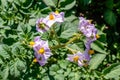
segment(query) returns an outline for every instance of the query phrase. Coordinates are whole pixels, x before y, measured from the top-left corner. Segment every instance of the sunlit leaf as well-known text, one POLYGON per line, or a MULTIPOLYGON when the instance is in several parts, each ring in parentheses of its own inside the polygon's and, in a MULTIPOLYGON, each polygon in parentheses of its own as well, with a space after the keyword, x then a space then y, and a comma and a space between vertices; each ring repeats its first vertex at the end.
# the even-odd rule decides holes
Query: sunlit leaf
POLYGON ((107 56, 104 54, 95 54, 90 61, 90 69, 97 69, 98 67, 102 62, 105 58, 107 56))
POLYGON ((119 74, 120 70, 120 64, 118 68, 117 66, 115 67, 113 68, 115 69, 111 69, 109 73, 107 73, 104 77, 107 79, 115 78, 119 76, 120 76, 120 72, 119 74), (117 68, 116 69, 116 67, 117 67, 117 68))
POLYGON ((68 0, 70 1, 67 0, 62 2, 61 1, 60 7, 61 5, 61 9, 66 10, 68 10, 74 7, 76 3, 76 1, 74 0, 68 0))
POLYGON ((1 72, 0 73, 3 79, 3 80, 7 80, 7 79, 9 75, 9 67, 7 66, 3 68, 5 69, 1 72))
POLYGON ((55 7, 56 6, 54 2, 52 1, 54 0, 43 0, 46 5, 49 6, 55 7))
POLYGON ((95 41, 95 42, 91 44, 91 48, 101 53, 107 54, 106 50, 105 52, 105 46, 104 48, 105 44, 100 42, 101 41, 95 41))
POLYGON ((120 63, 115 63, 113 64, 108 67, 104 69, 102 73, 106 76, 103 76, 107 79, 109 79, 114 78, 114 79, 118 77, 119 77, 120 73, 119 75, 120 67, 120 63))

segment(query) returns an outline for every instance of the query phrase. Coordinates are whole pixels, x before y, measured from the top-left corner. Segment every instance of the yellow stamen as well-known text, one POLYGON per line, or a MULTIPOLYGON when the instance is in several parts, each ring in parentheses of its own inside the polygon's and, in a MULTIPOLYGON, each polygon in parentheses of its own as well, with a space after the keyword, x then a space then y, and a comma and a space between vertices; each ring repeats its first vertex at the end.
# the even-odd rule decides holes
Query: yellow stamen
POLYGON ((79 56, 75 56, 73 59, 74 62, 78 62, 79 56))
POLYGON ((89 50, 88 53, 90 54, 94 54, 94 50, 89 50))
POLYGON ((56 9, 55 14, 59 14, 58 9, 57 11, 56 9))
POLYGON ((30 44, 30 46, 32 46, 36 43, 32 41, 28 44, 30 44))
POLYGON ((44 54, 45 51, 44 48, 40 48, 38 52, 40 53, 38 54, 44 54))
POLYGON ((100 38, 100 37, 97 33, 96 36, 97 39, 100 38))
POLYGON ((50 14, 49 17, 50 20, 54 20, 54 15, 52 14, 50 14))
POLYGON ((33 62, 37 62, 37 61, 36 57, 34 60, 33 58, 33 62))
POLYGON ((93 20, 89 20, 87 21, 91 24, 93 20))

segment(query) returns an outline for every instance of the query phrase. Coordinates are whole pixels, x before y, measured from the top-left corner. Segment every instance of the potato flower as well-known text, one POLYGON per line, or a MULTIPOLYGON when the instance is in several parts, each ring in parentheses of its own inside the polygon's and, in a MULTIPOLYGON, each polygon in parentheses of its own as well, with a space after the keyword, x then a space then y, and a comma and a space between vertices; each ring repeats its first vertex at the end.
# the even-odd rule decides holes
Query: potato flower
POLYGON ((48 20, 44 18, 41 18, 37 20, 36 23, 36 30, 39 32, 43 33, 47 31, 48 29, 49 31, 49 26, 46 24, 48 20))
POLYGON ((41 18, 36 21, 36 30, 39 32, 43 33, 49 30, 49 29, 54 23, 59 22, 59 23, 64 22, 64 12, 58 13, 60 12, 54 12, 50 13, 46 18, 41 18))
POLYGON ((64 12, 59 12, 61 13, 57 12, 53 12, 49 14, 46 18, 48 21, 49 22, 45 23, 51 27, 55 22, 60 22, 58 23, 64 22, 64 12))
POLYGON ((69 60, 71 62, 77 63, 79 67, 80 66, 84 66, 89 64, 88 63, 90 59, 90 54, 89 56, 88 51, 83 52, 85 53, 78 52, 74 54, 68 54, 67 57, 68 55, 67 60, 69 60))
POLYGON ((35 46, 34 44, 33 48, 35 52, 36 53, 34 53, 36 58, 38 62, 41 66, 45 65, 47 62, 47 60, 52 54, 48 45, 48 41, 41 40, 40 37, 37 36, 34 41, 35 41, 35 46))

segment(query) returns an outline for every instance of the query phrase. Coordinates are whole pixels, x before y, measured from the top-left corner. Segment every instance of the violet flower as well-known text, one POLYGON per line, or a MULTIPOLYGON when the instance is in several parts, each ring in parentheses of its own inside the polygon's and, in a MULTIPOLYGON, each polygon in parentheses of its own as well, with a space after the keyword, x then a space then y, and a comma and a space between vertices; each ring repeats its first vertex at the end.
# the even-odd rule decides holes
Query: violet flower
POLYGON ((93 23, 92 25, 89 21, 82 17, 78 18, 80 19, 79 23, 79 27, 78 27, 81 32, 87 37, 91 37, 97 29, 95 27, 93 23))
POLYGON ((36 23, 36 30, 39 32, 43 33, 47 31, 48 29, 49 31, 49 26, 46 24, 48 20, 44 18, 41 18, 37 20, 36 23))
POLYGON ((35 41, 35 46, 34 44, 33 48, 35 52, 36 53, 34 53, 37 60, 41 66, 45 65, 47 62, 47 60, 52 54, 48 45, 48 41, 44 41, 40 39, 41 38, 37 36, 34 41, 35 41))
POLYGON ((59 12, 61 13, 57 12, 53 12, 49 14, 46 18, 48 21, 46 24, 49 26, 51 26, 56 22, 61 22, 59 23, 64 22, 64 12, 59 12))
POLYGON ((84 53, 78 52, 75 54, 68 54, 67 60, 71 61, 69 62, 74 62, 78 64, 80 66, 88 65, 89 59, 90 61, 90 56, 86 50, 84 53))
POLYGON ((85 35, 87 40, 86 39, 87 42, 85 44, 86 48, 89 49, 90 49, 91 43, 97 39, 96 37, 97 33, 97 29, 95 27, 93 23, 92 25, 89 21, 82 17, 78 18, 80 19, 79 23, 79 27, 78 27, 81 32, 85 35))
POLYGON ((59 13, 57 12, 53 12, 51 13, 45 18, 41 18, 36 21, 36 30, 39 32, 43 33, 49 30, 50 27, 56 22, 60 22, 60 23, 64 21, 64 12, 59 13))

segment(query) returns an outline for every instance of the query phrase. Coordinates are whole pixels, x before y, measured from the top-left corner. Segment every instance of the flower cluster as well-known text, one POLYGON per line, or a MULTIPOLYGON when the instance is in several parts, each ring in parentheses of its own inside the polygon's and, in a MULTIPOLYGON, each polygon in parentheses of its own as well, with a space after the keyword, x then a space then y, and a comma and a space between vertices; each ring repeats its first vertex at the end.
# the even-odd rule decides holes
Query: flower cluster
MULTIPOLYGON (((38 62, 41 66, 44 66, 47 62, 48 59, 52 54, 49 47, 48 42, 49 41, 45 41, 41 39, 40 40, 40 36, 36 36, 38 37, 35 37, 34 42, 32 42, 34 41, 30 42, 30 46, 32 46, 34 51, 35 51, 34 54, 36 58, 32 61, 34 62, 38 62)), ((39 32, 43 33, 49 30, 50 27, 56 22, 60 23, 64 21, 64 13, 63 12, 59 13, 58 11, 54 12, 53 12, 49 14, 46 18, 41 18, 36 21, 36 30, 39 32)))
POLYGON ((68 56, 67 60, 71 61, 72 62, 78 63, 79 66, 83 66, 88 65, 88 64, 90 60, 90 54, 94 53, 94 51, 89 49, 91 48, 90 47, 91 43, 97 39, 97 30, 94 25, 95 24, 91 24, 90 21, 85 19, 86 18, 80 17, 79 20, 80 18, 79 25, 78 29, 82 32, 85 37, 86 35, 86 38, 87 42, 85 44, 86 48, 84 52, 85 53, 82 53, 78 51, 77 53, 73 54, 68 54, 68 56))
MULTIPOLYGON (((77 51, 72 54, 68 54, 66 59, 70 61, 70 62, 74 62, 78 64, 80 66, 85 66, 89 64, 90 58, 90 54, 88 53, 92 53, 91 54, 95 52, 92 50, 90 50, 90 47, 91 43, 97 39, 97 30, 94 25, 95 24, 91 24, 90 21, 85 19, 86 18, 80 17, 79 26, 78 28, 86 38, 86 42, 85 44, 86 48, 84 52, 82 53, 79 51, 77 51)), ((40 38, 40 36, 36 36, 38 37, 35 37, 34 42, 30 42, 30 44, 33 48, 34 52, 35 51, 34 53, 36 58, 32 61, 37 62, 42 66, 45 65, 47 63, 48 57, 49 59, 51 55, 54 55, 51 52, 50 47, 49 49, 48 41, 45 41, 40 38)), ((53 12, 49 14, 46 18, 41 18, 36 21, 36 30, 39 32, 43 33, 49 30, 49 28, 51 28, 53 24, 57 22, 58 23, 64 22, 64 14, 63 12, 59 13, 58 11, 54 12, 53 12)), ((67 47, 67 44, 71 42, 70 40, 72 40, 77 39, 75 38, 74 38, 72 39, 71 38, 64 46, 58 45, 57 44, 57 48, 59 46, 63 47, 67 47)))
POLYGON ((55 22, 59 22, 60 23, 64 21, 64 13, 63 12, 59 13, 58 11, 54 12, 53 12, 49 14, 46 18, 41 18, 36 21, 36 30, 39 32, 43 33, 49 30, 49 29, 55 22))

